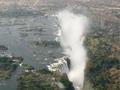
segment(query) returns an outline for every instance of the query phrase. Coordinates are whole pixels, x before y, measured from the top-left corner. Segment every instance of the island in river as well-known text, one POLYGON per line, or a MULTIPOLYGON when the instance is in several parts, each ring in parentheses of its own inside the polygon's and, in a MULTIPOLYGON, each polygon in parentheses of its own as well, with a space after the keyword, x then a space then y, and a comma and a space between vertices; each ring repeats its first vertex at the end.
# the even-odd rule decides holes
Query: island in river
POLYGON ((19 65, 20 64, 22 63, 23 59, 22 57, 16 57, 6 53, 2 53, 1 55, 0 53, 0 80, 5 80, 10 78, 12 74, 17 68, 19 65))

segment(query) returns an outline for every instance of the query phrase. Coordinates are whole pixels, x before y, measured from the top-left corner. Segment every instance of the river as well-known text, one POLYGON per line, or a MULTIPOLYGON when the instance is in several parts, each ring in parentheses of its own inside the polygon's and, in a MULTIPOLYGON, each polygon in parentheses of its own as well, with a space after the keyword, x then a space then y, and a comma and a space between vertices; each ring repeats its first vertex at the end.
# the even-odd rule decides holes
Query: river
MULTIPOLYGON (((42 46, 44 45, 38 46, 36 46, 34 42, 42 42, 40 41, 48 42, 48 44, 55 41, 55 37, 56 37, 55 33, 57 30, 58 29, 56 24, 55 19, 53 16, 45 16, 38 15, 34 16, 30 16, 10 17, 0 17, 0 45, 6 45, 4 46, 8 47, 8 52, 11 53, 16 56, 22 56, 24 59, 23 63, 32 65, 33 66, 36 68, 46 68, 46 65, 51 63, 53 62, 55 58, 60 57, 61 48, 54 48, 48 45, 49 46, 42 46)), ((11 78, 11 79, 5 81, 1 81, 0 84, 0 90, 16 90, 17 83, 16 80, 17 75, 20 74, 19 69, 15 72, 14 72, 11 78)))

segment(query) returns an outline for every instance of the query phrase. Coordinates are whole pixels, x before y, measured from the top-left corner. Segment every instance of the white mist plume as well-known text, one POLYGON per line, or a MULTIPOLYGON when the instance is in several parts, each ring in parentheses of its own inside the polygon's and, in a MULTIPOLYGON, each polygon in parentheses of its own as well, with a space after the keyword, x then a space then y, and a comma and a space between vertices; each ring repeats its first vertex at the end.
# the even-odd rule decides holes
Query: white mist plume
POLYGON ((64 50, 64 54, 68 56, 70 60, 71 64, 71 68, 69 72, 67 74, 69 79, 73 84, 76 90, 78 90, 82 89, 84 81, 84 71, 87 58, 86 50, 85 49, 84 45, 84 41, 86 34, 86 33, 88 26, 88 21, 87 17, 86 17, 82 15, 76 15, 66 10, 63 11, 58 13, 57 15, 61 28, 60 40, 61 46, 62 46, 64 50))

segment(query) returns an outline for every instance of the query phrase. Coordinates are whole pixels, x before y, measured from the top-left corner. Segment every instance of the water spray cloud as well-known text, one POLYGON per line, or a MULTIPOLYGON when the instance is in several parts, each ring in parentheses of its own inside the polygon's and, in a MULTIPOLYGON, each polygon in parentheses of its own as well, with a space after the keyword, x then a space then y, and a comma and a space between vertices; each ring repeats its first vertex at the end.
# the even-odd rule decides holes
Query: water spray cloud
POLYGON ((76 90, 78 90, 82 89, 84 81, 84 71, 87 58, 86 50, 85 49, 84 45, 84 41, 86 34, 88 26, 88 18, 86 16, 82 15, 77 15, 73 13, 66 10, 59 12, 57 15, 60 25, 60 38, 59 36, 61 45, 62 46, 64 51, 63 53, 69 57, 71 64, 71 68, 69 72, 67 72, 68 77, 69 79, 73 84, 76 90))

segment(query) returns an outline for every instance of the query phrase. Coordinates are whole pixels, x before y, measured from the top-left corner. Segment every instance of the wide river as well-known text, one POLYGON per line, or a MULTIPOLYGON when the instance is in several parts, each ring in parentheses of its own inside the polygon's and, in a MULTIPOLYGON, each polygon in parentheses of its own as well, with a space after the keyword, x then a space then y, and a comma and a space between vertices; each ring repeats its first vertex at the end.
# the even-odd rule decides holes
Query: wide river
MULTIPOLYGON (((58 28, 56 23, 56 19, 52 16, 49 16, 37 15, 35 16, 28 16, 10 17, 5 16, 0 17, 0 45, 6 45, 4 46, 8 47, 8 52, 11 53, 16 56, 22 56, 24 59, 23 63, 29 64, 35 67, 36 68, 45 68, 47 64, 49 64, 53 62, 55 58, 60 57, 61 49, 62 48, 52 46, 51 42, 53 42, 53 44, 55 44, 54 41, 55 41, 56 33, 58 28), (35 43, 38 42, 42 42, 42 41, 48 44, 46 47, 43 43, 43 46, 42 44, 37 46, 35 43)), ((17 75, 20 73, 19 69, 12 75, 11 79, 5 81, 1 81, 0 84, 0 90, 16 90, 17 83, 16 80, 17 75)))

